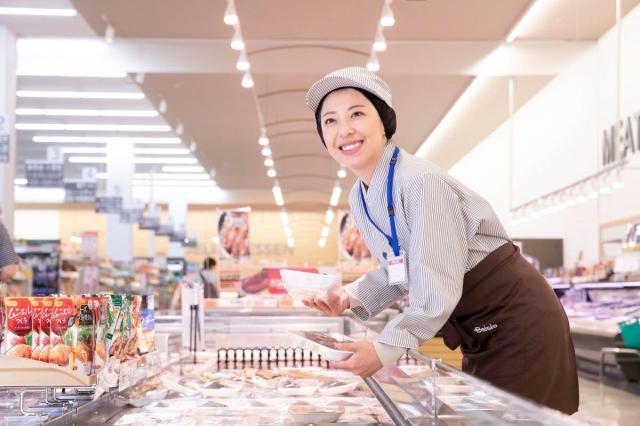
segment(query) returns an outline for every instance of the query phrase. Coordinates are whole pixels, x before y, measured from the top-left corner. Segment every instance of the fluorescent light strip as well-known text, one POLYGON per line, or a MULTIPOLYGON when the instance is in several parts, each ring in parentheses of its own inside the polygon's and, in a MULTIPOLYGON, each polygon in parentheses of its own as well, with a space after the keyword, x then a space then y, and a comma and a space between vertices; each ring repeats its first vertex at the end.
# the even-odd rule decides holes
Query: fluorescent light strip
MULTIPOLYGON (((171 155, 190 154, 189 150, 185 148, 134 148, 134 154, 139 155, 171 155)), ((101 154, 105 155, 107 152, 107 148, 101 147, 62 147, 62 152, 65 154, 101 154)))
POLYGON ((126 72, 118 71, 81 71, 83 70, 73 71, 63 70, 59 71, 51 70, 52 71, 32 70, 17 70, 16 75, 21 76, 53 77, 75 77, 98 78, 124 78, 128 75, 126 72))
POLYGON ((17 90, 17 97, 24 98, 50 98, 83 99, 144 99, 144 94, 140 92, 101 92, 67 91, 48 91, 26 90, 17 90))
POLYGON ((21 185, 19 186, 27 185, 28 181, 26 178, 15 178, 14 181, 14 185, 21 185))
MULTIPOLYGON (((197 159, 193 158, 165 158, 159 157, 157 158, 147 157, 134 158, 134 164, 197 164, 197 159)), ((93 164, 103 164, 107 163, 107 158, 105 157, 72 156, 67 159, 70 163, 93 164)))
POLYGON ((160 132, 164 132, 171 131, 171 127, 167 125, 124 125, 102 124, 65 124, 43 123, 16 123, 16 130, 36 130, 59 131, 137 131, 160 132))
POLYGON ((159 113, 153 110, 107 110, 85 109, 50 109, 28 108, 18 108, 15 113, 19 116, 79 116, 102 117, 157 117, 159 113))
MULTIPOLYGON (((164 181, 154 181, 152 186, 159 186, 166 187, 164 186, 199 187, 209 187, 214 188, 218 186, 212 181, 200 181, 170 180, 164 181)), ((133 182, 134 186, 151 186, 152 184, 150 180, 139 179, 135 179, 133 182)))
POLYGON ((204 171, 204 167, 200 166, 163 166, 162 169, 163 172, 167 172, 188 173, 197 173, 202 172, 204 171))
MULTIPOLYGON (((184 174, 162 173, 153 173, 153 179, 164 180, 210 180, 209 175, 205 173, 199 174, 194 173, 190 174, 184 174)), ((134 179, 146 179, 150 180, 152 175, 151 173, 134 173, 134 179)))
POLYGON ((191 151, 187 148, 134 148, 134 154, 139 155, 184 155, 191 154, 191 151))
POLYGON ((77 15, 77 11, 73 9, 53 8, 43 8, 21 7, 0 7, 0 15, 8 15, 31 16, 39 16, 62 17, 72 17, 77 15))
POLYGON ((175 137, 101 137, 95 136, 85 137, 63 136, 34 136, 32 140, 35 143, 123 143, 146 144, 180 144, 182 139, 175 137))

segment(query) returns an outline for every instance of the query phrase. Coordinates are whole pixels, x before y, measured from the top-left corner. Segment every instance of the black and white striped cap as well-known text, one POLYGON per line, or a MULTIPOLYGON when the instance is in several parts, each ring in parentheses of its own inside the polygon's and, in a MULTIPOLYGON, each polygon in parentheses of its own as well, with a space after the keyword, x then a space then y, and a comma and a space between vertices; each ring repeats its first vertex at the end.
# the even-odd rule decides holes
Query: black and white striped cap
POLYGON ((390 89, 386 82, 374 73, 363 67, 355 66, 341 69, 331 72, 313 84, 306 94, 306 102, 310 109, 315 113, 324 97, 329 93, 337 89, 348 87, 356 87, 367 91, 371 93, 384 101, 388 106, 392 108, 392 98, 390 89))

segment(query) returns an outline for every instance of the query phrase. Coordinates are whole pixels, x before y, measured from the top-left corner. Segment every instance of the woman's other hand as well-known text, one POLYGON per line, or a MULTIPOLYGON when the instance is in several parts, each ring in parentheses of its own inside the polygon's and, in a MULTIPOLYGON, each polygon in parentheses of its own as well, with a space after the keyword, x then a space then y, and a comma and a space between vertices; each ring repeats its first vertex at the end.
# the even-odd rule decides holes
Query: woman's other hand
POLYGON ((350 307, 349 297, 345 290, 341 287, 329 291, 326 299, 319 299, 315 298, 302 300, 303 304, 308 307, 316 309, 329 316, 337 316, 341 314, 350 307))

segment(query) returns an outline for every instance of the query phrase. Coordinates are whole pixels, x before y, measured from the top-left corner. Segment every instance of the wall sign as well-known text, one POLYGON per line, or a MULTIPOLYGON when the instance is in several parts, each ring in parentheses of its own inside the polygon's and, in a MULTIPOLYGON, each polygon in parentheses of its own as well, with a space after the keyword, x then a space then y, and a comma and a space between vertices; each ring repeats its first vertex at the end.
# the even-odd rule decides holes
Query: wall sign
POLYGON ((118 214, 122 211, 122 197, 116 196, 97 196, 96 199, 95 210, 97 213, 118 214))
POLYGON ((603 140, 602 147, 603 151, 602 164, 606 166, 617 161, 623 160, 628 156, 640 151, 640 111, 635 114, 622 119, 617 127, 613 125, 603 131, 603 140))
POLYGON ((6 125, 8 121, 5 115, 0 115, 0 163, 8 163, 10 159, 10 135, 8 132, 8 125, 6 125))
POLYGON ((53 162, 38 160, 25 160, 25 176, 28 182, 26 186, 33 187, 40 187, 47 188, 64 186, 64 163, 58 162, 53 162))
POLYGON ((156 230, 159 228, 160 224, 160 218, 155 216, 141 216, 138 221, 138 225, 139 229, 144 230, 156 230))
POLYGON ((122 209, 120 212, 120 223, 125 224, 137 224, 143 215, 144 211, 140 208, 129 208, 127 209, 122 209))
POLYGON ((97 182, 73 181, 64 181, 65 197, 65 202, 69 203, 90 202, 95 202, 96 200, 97 182))
POLYGON ((6 134, 0 132, 0 163, 8 163, 10 159, 10 135, 6 134))

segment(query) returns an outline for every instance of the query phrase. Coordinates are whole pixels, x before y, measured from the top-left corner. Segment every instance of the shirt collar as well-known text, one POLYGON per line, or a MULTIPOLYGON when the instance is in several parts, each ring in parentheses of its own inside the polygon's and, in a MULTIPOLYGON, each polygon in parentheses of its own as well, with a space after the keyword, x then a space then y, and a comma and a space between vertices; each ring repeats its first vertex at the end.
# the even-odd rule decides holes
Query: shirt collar
POLYGON ((376 166, 372 179, 369 186, 368 190, 360 179, 358 181, 360 187, 363 191, 366 198, 369 198, 369 194, 373 192, 377 192, 381 190, 386 190, 387 179, 389 168, 389 164, 396 146, 390 142, 385 145, 385 146, 376 166))

